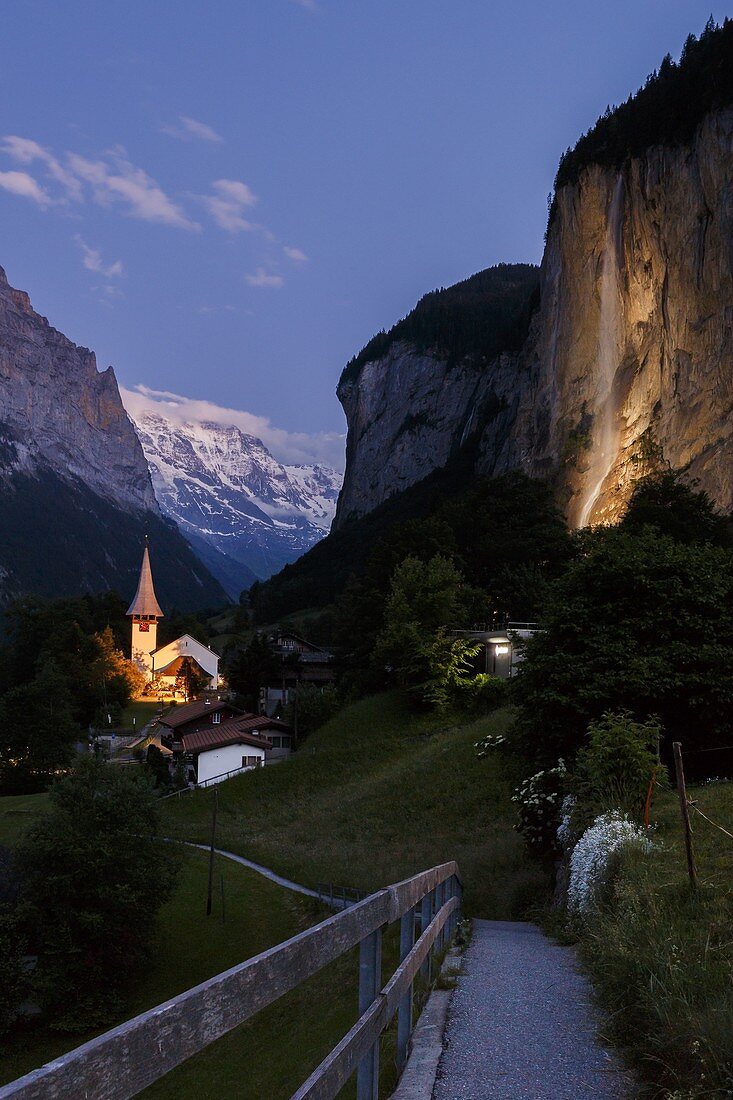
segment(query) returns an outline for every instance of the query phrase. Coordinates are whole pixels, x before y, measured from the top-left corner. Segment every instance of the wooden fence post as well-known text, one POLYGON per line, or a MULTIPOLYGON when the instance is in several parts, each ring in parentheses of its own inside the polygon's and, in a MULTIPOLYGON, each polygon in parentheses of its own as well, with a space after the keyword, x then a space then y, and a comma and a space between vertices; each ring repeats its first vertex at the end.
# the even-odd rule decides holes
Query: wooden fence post
MULTIPOLYGON (((431 892, 427 892, 423 898, 421 905, 420 928, 422 934, 425 931, 430 923, 432 910, 431 896, 431 892)), ((425 982, 429 984, 430 976, 430 953, 428 953, 421 965, 421 974, 425 982)))
MULTIPOLYGON (((413 983, 411 982, 409 989, 400 1002, 398 1013, 397 1046, 397 1067, 400 1072, 407 1059, 407 1053, 410 1036, 412 1031, 413 995, 413 983)), ((400 923, 400 962, 404 961, 414 945, 415 918, 416 906, 402 916, 400 923)))
POLYGON ((212 909, 212 896, 216 829, 218 802, 218 787, 215 787, 215 791, 214 804, 212 818, 212 826, 209 865, 207 903, 206 912, 207 916, 211 915, 212 909))
POLYGON ((693 846, 692 835, 683 766, 681 746, 681 742, 673 742, 673 750, 680 807, 685 839, 687 861, 689 878, 694 889, 698 887, 698 878, 693 846))
MULTIPOLYGON (((378 929, 361 941, 359 963, 359 1012, 360 1016, 368 1009, 376 998, 381 988, 381 948, 382 930, 378 929)), ((371 1049, 360 1062, 357 1069, 357 1100, 378 1100, 379 1080, 379 1038, 377 1038, 371 1049)))

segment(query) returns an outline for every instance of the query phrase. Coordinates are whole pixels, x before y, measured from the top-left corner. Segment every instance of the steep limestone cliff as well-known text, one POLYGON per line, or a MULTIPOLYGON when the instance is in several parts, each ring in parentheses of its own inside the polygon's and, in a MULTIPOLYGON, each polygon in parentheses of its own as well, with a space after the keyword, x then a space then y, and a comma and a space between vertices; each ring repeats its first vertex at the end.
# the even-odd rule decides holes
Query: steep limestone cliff
POLYGON ((27 293, 11 288, 0 267, 0 582, 0 607, 23 594, 52 597, 115 589, 123 596, 133 597, 138 574, 143 535, 148 533, 155 565, 156 584, 165 609, 192 609, 224 604, 228 597, 174 525, 161 517, 141 445, 124 409, 112 368, 98 373, 93 353, 72 343, 32 309, 27 293))
MULTIPOLYGON (((513 433, 515 460, 533 474, 557 472, 569 520, 576 525, 614 520, 623 509, 633 480, 650 456, 660 452, 673 467, 689 466, 690 472, 725 511, 733 508, 733 108, 705 117, 689 145, 674 148, 654 147, 619 170, 589 166, 575 184, 559 189, 543 264, 541 308, 523 355, 525 384, 513 433)), ((479 471, 495 469, 495 442, 488 436, 483 442, 479 471)))
POLYGON ((477 447, 476 473, 499 474, 515 468, 554 479, 569 520, 574 526, 614 520, 622 511, 636 476, 661 458, 675 467, 686 466, 723 509, 733 509, 733 108, 707 114, 685 145, 651 147, 619 168, 589 164, 557 192, 541 271, 540 298, 522 350, 509 349, 477 367, 474 361, 449 362, 448 357, 401 342, 344 375, 338 390, 349 424, 346 476, 336 520, 362 514, 449 461, 462 444, 477 447))
POLYGON ((78 479, 103 496, 132 509, 158 511, 146 460, 132 425, 124 409, 112 367, 98 373, 94 353, 76 345, 32 309, 28 295, 9 286, 4 270, 0 267, 0 434, 16 444, 21 466, 27 472, 39 465, 50 468, 64 479, 78 479))
POLYGON ((530 317, 530 304, 537 287, 538 269, 530 265, 499 265, 451 288, 428 295, 389 333, 377 336, 344 371, 337 392, 346 414, 348 425, 346 470, 335 525, 364 514, 446 464, 463 449, 475 446, 492 425, 501 454, 501 440, 508 439, 517 414, 519 353, 530 317))

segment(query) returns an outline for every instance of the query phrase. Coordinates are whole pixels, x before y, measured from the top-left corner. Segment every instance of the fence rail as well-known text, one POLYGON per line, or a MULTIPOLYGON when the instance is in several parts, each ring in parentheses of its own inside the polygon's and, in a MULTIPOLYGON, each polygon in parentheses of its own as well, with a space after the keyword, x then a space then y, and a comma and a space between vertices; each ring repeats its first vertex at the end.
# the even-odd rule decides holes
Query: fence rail
POLYGON ((457 864, 451 861, 372 894, 311 928, 115 1028, 0 1089, 0 1100, 52 1100, 70 1097, 92 1097, 96 1100, 127 1100, 359 944, 359 1019, 295 1094, 291 1100, 331 1100, 356 1070, 358 1100, 377 1100, 380 1035, 397 1012, 398 1016, 397 1056, 400 1069, 406 1059, 413 1022, 413 984, 419 970, 427 972, 431 957, 452 937, 460 910, 461 884, 457 864), (400 964, 381 991, 381 940, 384 927, 400 920, 400 964))

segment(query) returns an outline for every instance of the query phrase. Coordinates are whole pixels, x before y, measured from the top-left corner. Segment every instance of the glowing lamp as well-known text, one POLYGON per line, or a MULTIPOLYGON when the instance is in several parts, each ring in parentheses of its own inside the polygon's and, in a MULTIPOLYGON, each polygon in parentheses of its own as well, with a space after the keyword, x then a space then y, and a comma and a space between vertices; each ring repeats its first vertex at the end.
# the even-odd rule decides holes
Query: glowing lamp
POLYGON ((496 655, 506 655, 509 653, 510 647, 505 644, 496 644, 495 651, 496 655))

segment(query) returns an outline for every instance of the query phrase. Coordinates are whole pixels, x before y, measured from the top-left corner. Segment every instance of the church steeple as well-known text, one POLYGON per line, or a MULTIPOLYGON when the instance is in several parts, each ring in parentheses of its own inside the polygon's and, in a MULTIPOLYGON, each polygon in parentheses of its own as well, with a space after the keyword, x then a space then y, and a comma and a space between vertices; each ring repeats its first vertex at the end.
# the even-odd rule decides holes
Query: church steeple
POLYGON ((153 583, 147 536, 145 544, 138 587, 134 598, 126 614, 134 618, 139 617, 147 618, 152 617, 160 618, 164 616, 156 598, 153 583))
POLYGON ((131 630, 131 659, 143 672, 152 677, 154 672, 154 652, 157 646, 157 622, 163 615, 154 590, 147 535, 144 550, 137 592, 126 614, 132 619, 131 630))

